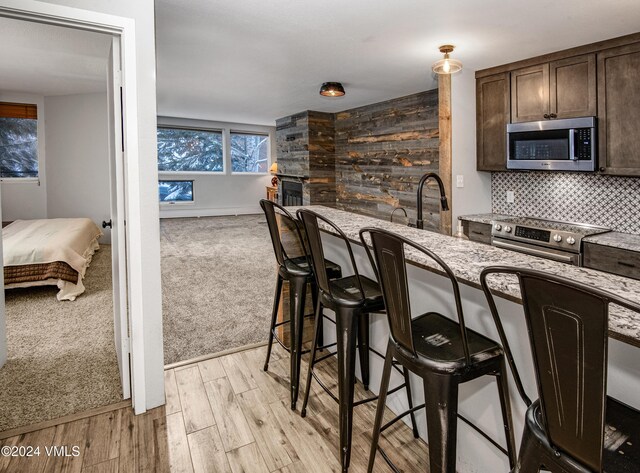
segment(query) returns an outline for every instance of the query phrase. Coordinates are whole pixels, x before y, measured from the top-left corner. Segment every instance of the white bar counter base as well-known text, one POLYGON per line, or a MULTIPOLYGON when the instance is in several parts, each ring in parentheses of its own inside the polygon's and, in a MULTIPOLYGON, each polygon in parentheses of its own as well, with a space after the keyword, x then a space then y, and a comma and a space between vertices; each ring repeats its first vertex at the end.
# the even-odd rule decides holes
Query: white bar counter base
MULTIPOLYGON (((479 275, 484 267, 495 265, 509 265, 542 270, 622 295, 640 303, 640 282, 584 268, 579 268, 490 246, 321 206, 308 206, 313 210, 333 221, 352 241, 354 254, 360 272, 372 278, 372 269, 358 235, 360 229, 368 226, 387 229, 402 235, 435 252, 449 265, 459 280, 465 320, 469 328, 499 340, 484 294, 479 287, 479 275)), ((611 310, 610 322, 608 394, 636 408, 640 408, 640 364, 638 360, 640 341, 640 317, 623 310, 611 310)), ((496 303, 512 345, 512 349, 526 389, 532 399, 537 397, 525 322, 517 282, 510 277, 496 277, 489 280, 496 291, 496 303)), ((412 311, 415 316, 433 309, 455 319, 455 310, 449 281, 435 271, 435 264, 422 256, 407 252, 409 282, 412 292, 412 311)), ((504 446, 505 442, 496 384, 493 376, 486 377, 460 385, 459 398, 459 413, 481 428, 504 446)), ((479 434, 463 422, 458 420, 457 471, 461 473, 496 473, 509 471, 507 458, 479 434)), ((385 353, 389 333, 386 315, 373 314, 370 328, 371 346, 380 352, 385 353)), ((350 265, 342 240, 331 234, 324 233, 325 257, 341 265, 346 274, 350 265)), ((511 397, 516 440, 519 447, 522 432, 525 407, 510 378, 511 397)), ((384 360, 371 354, 371 391, 377 394, 384 360)), ((397 413, 408 409, 405 391, 401 390, 387 398, 388 408, 397 413)), ((423 402, 422 380, 412 375, 414 406, 423 402)), ((426 419, 422 409, 416 415, 421 437, 426 440, 426 419)), ((335 342, 335 325, 324 322, 325 342, 335 342)), ((393 371, 390 387, 402 383, 401 377, 393 371)), ((294 214, 298 207, 288 207, 294 214)), ((379 455, 376 461, 385 462, 379 455)))

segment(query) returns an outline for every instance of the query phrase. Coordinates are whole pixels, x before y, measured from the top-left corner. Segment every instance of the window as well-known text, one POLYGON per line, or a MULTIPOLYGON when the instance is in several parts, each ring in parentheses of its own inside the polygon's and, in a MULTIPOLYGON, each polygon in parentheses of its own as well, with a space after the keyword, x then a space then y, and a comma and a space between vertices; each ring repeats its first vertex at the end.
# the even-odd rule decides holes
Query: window
POLYGON ((222 132, 218 131, 186 129, 178 128, 158 128, 157 132, 158 148, 158 170, 162 172, 224 172, 223 147, 222 132))
POLYGON ((185 203, 194 201, 193 190, 193 181, 189 180, 159 180, 159 199, 161 203, 185 203))
POLYGON ((231 162, 232 172, 237 173, 266 173, 268 169, 268 135, 232 132, 230 141, 231 155, 231 162))
POLYGON ((37 106, 32 104, 0 103, 0 178, 38 178, 37 122, 37 106))

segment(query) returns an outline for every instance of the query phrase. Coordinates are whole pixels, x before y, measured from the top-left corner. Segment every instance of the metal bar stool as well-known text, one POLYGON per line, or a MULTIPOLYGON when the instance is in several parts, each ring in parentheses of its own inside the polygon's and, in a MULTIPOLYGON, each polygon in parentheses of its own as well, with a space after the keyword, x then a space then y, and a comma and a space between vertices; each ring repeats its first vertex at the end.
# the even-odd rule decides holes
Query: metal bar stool
POLYGON ((613 304, 640 313, 640 305, 610 293, 539 271, 510 267, 493 266, 483 269, 480 279, 518 391, 527 407, 524 432, 514 473, 536 473, 542 468, 553 472, 572 473, 602 472, 613 473, 640 472, 640 412, 606 395, 608 342, 608 319, 609 305, 613 304), (532 402, 523 385, 487 279, 489 275, 516 276, 520 287, 537 385, 538 400, 532 402))
MULTIPOLYGON (((290 353, 291 410, 295 410, 298 396, 304 322, 304 318, 313 316, 304 314, 307 284, 311 282, 313 303, 315 308, 317 297, 317 289, 314 278, 312 268, 308 260, 304 236, 297 220, 283 207, 269 200, 261 199, 260 204, 265 214, 278 267, 276 286, 272 314, 264 372, 267 371, 274 339, 290 353), (283 284, 285 280, 289 282, 290 317, 288 321, 277 323, 277 316, 283 284), (285 324, 289 324, 290 330, 290 348, 287 348, 275 333, 276 328, 285 324)), ((327 278, 332 279, 341 276, 341 268, 337 264, 327 261, 325 265, 325 273, 327 278)))
MULTIPOLYGON (((368 468, 368 473, 373 470, 380 433, 390 425, 381 426, 393 359, 423 379, 425 404, 409 409, 416 410, 425 407, 426 413, 429 451, 430 473, 455 473, 456 457, 457 417, 468 423, 508 456, 512 468, 515 463, 515 442, 513 434, 505 364, 502 349, 497 343, 465 326, 458 283, 451 269, 433 252, 401 236, 385 230, 373 228, 365 228, 360 231, 360 237, 366 250, 370 252, 366 237, 367 233, 373 247, 373 255, 386 306, 390 329, 390 333, 373 432, 368 468), (444 275, 450 279, 457 313, 458 322, 436 312, 428 312, 412 319, 405 256, 405 247, 421 253, 427 258, 437 263, 444 275), (458 414, 458 385, 485 375, 493 375, 496 379, 502 413, 507 449, 502 448, 485 433, 458 414)), ((381 451, 384 459, 398 472, 385 453, 381 451)))
MULTIPOLYGON (((347 473, 350 461, 352 433, 353 407, 375 400, 377 396, 354 402, 356 347, 359 353, 362 381, 365 389, 368 390, 369 380, 369 353, 381 354, 369 346, 369 313, 384 311, 385 307, 378 282, 359 274, 351 246, 347 237, 335 224, 326 218, 308 209, 299 209, 296 214, 302 222, 308 239, 309 249, 319 291, 316 309, 315 332, 301 415, 305 418, 312 377, 339 405, 340 445, 342 471, 347 473), (320 229, 321 224, 331 231, 345 243, 354 275, 330 280, 325 276, 325 261, 320 229), (325 307, 336 313, 337 351, 316 358, 317 350, 332 346, 319 346, 319 335, 325 307), (319 378, 314 370, 314 365, 337 354, 338 366, 338 397, 334 395, 319 378)), ((409 405, 413 406, 407 370, 399 371, 405 376, 405 382, 392 390, 394 392, 406 387, 409 405)), ((419 437, 414 415, 411 413, 414 436, 419 437)))

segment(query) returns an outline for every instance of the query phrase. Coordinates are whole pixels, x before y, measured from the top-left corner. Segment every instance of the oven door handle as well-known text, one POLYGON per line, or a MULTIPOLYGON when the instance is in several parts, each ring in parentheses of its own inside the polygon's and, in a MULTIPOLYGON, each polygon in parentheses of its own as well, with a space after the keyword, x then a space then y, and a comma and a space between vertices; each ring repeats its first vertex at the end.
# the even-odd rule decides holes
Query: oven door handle
POLYGON ((539 250, 532 248, 504 242, 500 241, 494 239, 492 243, 494 247, 495 246, 499 248, 511 250, 527 254, 534 256, 537 256, 557 261, 567 263, 573 263, 573 258, 566 256, 544 251, 545 250, 539 250))

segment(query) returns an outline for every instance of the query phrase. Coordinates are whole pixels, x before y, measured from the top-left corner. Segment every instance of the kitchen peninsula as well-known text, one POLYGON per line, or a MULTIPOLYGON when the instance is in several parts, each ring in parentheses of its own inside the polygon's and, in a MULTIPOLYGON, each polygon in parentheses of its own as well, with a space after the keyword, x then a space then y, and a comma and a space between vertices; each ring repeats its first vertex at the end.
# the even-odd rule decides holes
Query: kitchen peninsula
MULTIPOLYGON (((363 273, 372 276, 372 271, 358 233, 360 229, 368 226, 386 229, 401 234, 435 252, 449 265, 461 284, 460 288, 467 326, 494 339, 498 339, 483 293, 479 288, 479 274, 486 266, 505 265, 541 270, 618 294, 636 302, 640 302, 640 281, 585 268, 577 267, 502 249, 475 242, 408 227, 352 213, 320 206, 310 208, 333 221, 354 244, 353 248, 358 266, 363 273)), ((609 377, 608 394, 635 407, 640 406, 640 370, 636 361, 640 344, 640 315, 612 306, 609 323, 610 338, 609 349, 609 377)), ((535 385, 518 286, 516 280, 506 276, 494 277, 490 279, 507 334, 513 341, 514 356, 523 376, 525 388, 534 396, 535 385)), ((454 315, 449 281, 441 276, 434 262, 407 250, 409 284, 416 294, 412 299, 414 315, 431 310, 454 315)), ((497 392, 492 380, 480 379, 461 386, 459 398, 461 414, 501 443, 505 444, 501 430, 497 392)), ((508 470, 507 459, 469 426, 459 421, 458 472, 469 473, 508 470)), ((341 240, 327 232, 322 236, 325 241, 325 256, 346 268, 350 268, 347 255, 341 240)), ((386 316, 372 316, 370 330, 372 347, 384 353, 388 338, 386 316)), ((511 385, 515 432, 518 441, 522 431, 524 406, 511 385)), ((371 359, 371 391, 377 392, 383 361, 374 356, 371 359)), ((404 394, 388 396, 387 404, 394 412, 401 412, 407 407, 404 394)), ((414 401, 421 404, 423 396, 419 380, 414 378, 414 401)), ((425 420, 422 414, 418 419, 421 437, 426 438, 425 420)), ((335 330, 325 322, 325 336, 335 336, 335 330)))

